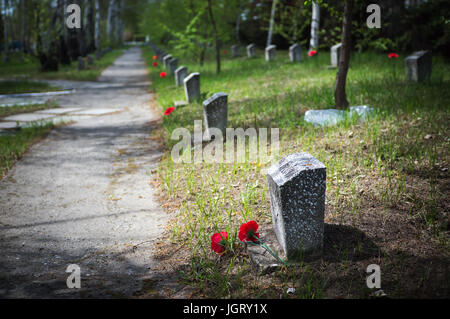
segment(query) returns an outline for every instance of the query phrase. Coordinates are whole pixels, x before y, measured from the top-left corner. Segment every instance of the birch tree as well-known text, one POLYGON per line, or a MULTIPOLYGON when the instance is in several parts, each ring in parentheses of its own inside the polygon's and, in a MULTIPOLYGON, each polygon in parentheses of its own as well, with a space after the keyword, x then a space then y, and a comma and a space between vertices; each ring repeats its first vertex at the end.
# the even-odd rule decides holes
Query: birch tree
POLYGON ((312 1, 312 11, 311 30, 310 47, 310 51, 313 50, 317 50, 319 46, 319 34, 320 14, 320 7, 317 1, 312 1))
POLYGON ((267 42, 267 46, 270 46, 272 42, 273 31, 274 25, 275 16, 277 3, 277 0, 273 0, 272 5, 270 21, 269 29, 268 34, 267 42))
POLYGON ((116 0, 110 0, 109 2, 107 20, 107 36, 109 41, 111 41, 113 38, 114 24, 113 26, 114 21, 114 17, 115 11, 116 0))
POLYGON ((99 50, 101 46, 100 39, 100 25, 101 17, 99 0, 95 0, 95 49, 98 50, 99 50))

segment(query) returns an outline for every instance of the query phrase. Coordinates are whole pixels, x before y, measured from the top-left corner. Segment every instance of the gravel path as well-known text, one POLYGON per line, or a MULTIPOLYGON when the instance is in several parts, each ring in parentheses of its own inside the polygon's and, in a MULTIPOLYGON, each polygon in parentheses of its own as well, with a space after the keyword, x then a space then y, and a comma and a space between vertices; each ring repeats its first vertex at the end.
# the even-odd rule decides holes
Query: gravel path
MULTIPOLYGON (((138 47, 129 50, 104 72, 97 83, 78 83, 76 93, 58 97, 60 107, 111 108, 117 109, 117 113, 104 116, 88 116, 73 124, 56 129, 43 141, 33 146, 0 183, 0 298, 28 298, 131 297, 146 283, 159 279, 153 269, 158 266, 152 255, 152 245, 162 235, 169 217, 155 202, 154 191, 149 184, 151 170, 156 168, 160 154, 155 143, 148 138, 156 119, 149 106, 151 95, 147 91, 148 86, 145 65, 138 47), (69 264, 78 264, 81 269, 81 289, 68 289, 66 283, 67 276, 66 269, 69 264)), ((65 86, 69 88, 72 84, 66 81, 65 86)))

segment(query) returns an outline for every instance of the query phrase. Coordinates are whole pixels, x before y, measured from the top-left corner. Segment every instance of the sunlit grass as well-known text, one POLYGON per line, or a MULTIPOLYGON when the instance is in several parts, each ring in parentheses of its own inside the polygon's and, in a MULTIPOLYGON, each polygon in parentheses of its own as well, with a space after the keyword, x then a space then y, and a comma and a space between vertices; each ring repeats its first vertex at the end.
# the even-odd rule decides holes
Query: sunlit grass
MULTIPOLYGON (((293 64, 288 61, 287 52, 279 51, 275 62, 265 62, 261 51, 256 59, 239 58, 233 59, 224 57, 221 75, 216 75, 214 61, 209 60, 203 65, 181 58, 179 64, 187 66, 190 72, 200 72, 201 91, 208 96, 222 91, 229 95, 229 127, 280 128, 281 142, 280 158, 291 153, 303 151, 309 152, 327 166, 327 207, 326 222, 357 225, 371 207, 376 207, 379 212, 373 219, 389 219, 391 214, 400 214, 403 223, 417 223, 418 233, 423 226, 434 241, 445 250, 448 245, 448 221, 444 215, 446 196, 445 181, 448 177, 449 149, 448 133, 450 92, 448 88, 450 66, 437 57, 433 61, 433 72, 431 80, 425 83, 410 83, 405 80, 403 58, 392 60, 383 55, 371 53, 353 54, 347 85, 347 94, 351 105, 370 105, 377 111, 368 122, 351 119, 332 127, 319 128, 304 122, 303 117, 307 110, 333 107, 333 92, 336 70, 327 68, 329 64, 329 54, 323 52, 313 59, 303 56, 303 63, 293 64)), ((209 247, 211 234, 219 229, 235 234, 241 223, 254 219, 263 224, 271 224, 271 216, 265 170, 269 166, 256 163, 230 164, 174 164, 170 156, 171 147, 179 141, 170 141, 171 131, 182 126, 193 132, 194 120, 203 119, 201 103, 193 103, 176 111, 163 119, 163 130, 160 134, 168 150, 159 168, 158 173, 166 200, 176 204, 177 218, 171 226, 171 240, 190 248, 192 261, 208 269, 215 258, 209 247)), ((173 77, 159 78, 160 67, 154 68, 149 64, 154 90, 162 111, 176 101, 185 99, 183 87, 176 87, 173 77)), ((200 278, 191 272, 188 276, 190 283, 212 294, 207 288, 209 281, 223 273, 222 282, 214 282, 213 287, 225 287, 230 280, 225 268, 216 267, 200 278)), ((322 281, 327 274, 307 275, 311 290, 304 297, 323 297, 322 281)), ((219 296, 235 296, 243 293, 237 282, 226 289, 220 288, 219 296)), ((234 252, 232 261, 241 272, 250 271, 239 268, 246 262, 234 252)), ((349 296, 361 293, 349 285, 349 296)), ((150 63, 153 53, 147 50, 146 57, 150 63)), ((233 245, 238 246, 237 238, 232 236, 233 245)), ((384 244, 381 240, 380 249, 387 249, 384 244)))

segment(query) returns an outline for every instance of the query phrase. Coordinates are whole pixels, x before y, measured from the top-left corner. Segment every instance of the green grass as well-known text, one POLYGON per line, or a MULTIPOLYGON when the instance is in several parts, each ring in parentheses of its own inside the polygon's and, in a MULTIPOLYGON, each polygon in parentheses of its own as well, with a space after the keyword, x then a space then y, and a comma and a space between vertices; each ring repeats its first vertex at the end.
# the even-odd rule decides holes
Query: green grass
MULTIPOLYGON (((333 94, 336 70, 328 69, 330 55, 323 51, 313 60, 305 56, 301 64, 289 63, 286 51, 278 51, 276 62, 266 63, 260 51, 258 58, 223 59, 223 72, 216 76, 214 62, 210 59, 202 66, 183 57, 178 65, 188 66, 189 72, 201 72, 201 91, 207 96, 220 91, 229 94, 228 127, 280 128, 281 152, 277 159, 294 152, 307 151, 327 165, 327 194, 326 223, 353 229, 339 228, 344 234, 354 232, 350 240, 334 239, 334 246, 327 248, 323 260, 293 269, 285 269, 271 277, 254 275, 235 235, 231 239, 233 252, 219 258, 209 248, 211 234, 221 229, 236 235, 240 224, 253 219, 264 225, 272 224, 265 170, 269 165, 262 163, 175 164, 170 157, 171 147, 179 141, 170 141, 171 131, 182 126, 193 132, 194 120, 203 119, 201 103, 194 103, 163 118, 163 128, 159 133, 167 149, 158 171, 162 197, 169 208, 177 211, 177 217, 171 226, 170 240, 177 245, 182 245, 189 253, 188 270, 183 271, 184 282, 198 288, 201 295, 220 297, 280 297, 288 284, 298 288, 298 297, 368 297, 370 292, 365 288, 365 267, 371 263, 380 264, 383 274, 383 289, 392 297, 439 297, 448 288, 441 270, 448 262, 448 219, 446 215, 449 177, 449 76, 450 66, 437 57, 433 58, 433 72, 431 80, 425 83, 409 83, 404 78, 404 55, 395 61, 382 54, 369 53, 353 54, 347 84, 347 94, 351 105, 370 105, 378 110, 371 120, 364 123, 351 119, 332 127, 318 128, 303 121, 304 113, 309 109, 331 108, 334 103, 333 94), (399 255, 406 255, 407 265, 400 270, 399 255), (425 272, 428 276, 418 287, 418 276, 425 272), (434 271, 424 272, 431 267, 434 271)), ((173 77, 159 78, 160 68, 151 67, 152 52, 146 49, 145 53, 161 113, 176 101, 185 99, 182 87, 176 88, 173 77)), ((170 52, 175 56, 184 57, 182 53, 170 52)))
POLYGON ((69 65, 60 65, 58 72, 41 72, 39 62, 35 57, 30 57, 20 60, 16 58, 7 63, 0 64, 0 72, 4 78, 6 76, 9 78, 20 78, 51 79, 62 79, 80 81, 96 81, 104 69, 113 63, 124 51, 123 49, 115 49, 106 54, 99 60, 95 60, 95 64, 92 66, 86 66, 86 69, 82 70, 78 70, 78 62, 74 61, 69 65))
POLYGON ((26 151, 28 147, 42 138, 55 126, 52 122, 47 124, 37 124, 30 127, 20 129, 12 134, 4 135, 0 135, 0 177, 1 179, 4 175, 26 151))

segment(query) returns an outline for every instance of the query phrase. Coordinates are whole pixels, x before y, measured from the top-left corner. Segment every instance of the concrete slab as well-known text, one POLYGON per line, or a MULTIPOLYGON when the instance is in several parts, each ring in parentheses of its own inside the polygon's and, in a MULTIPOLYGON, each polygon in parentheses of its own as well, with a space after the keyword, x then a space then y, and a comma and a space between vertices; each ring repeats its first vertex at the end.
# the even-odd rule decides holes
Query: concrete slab
POLYGON ((7 130, 8 129, 16 129, 14 128, 20 127, 20 123, 19 126, 17 126, 17 122, 0 122, 0 130, 3 129, 7 130))
POLYGON ((176 101, 175 100, 174 105, 176 108, 181 107, 183 107, 189 105, 189 103, 185 101, 176 101))
POLYGON ((361 121, 365 120, 374 112, 374 108, 366 105, 361 106, 353 106, 348 109, 350 110, 325 109, 319 110, 308 110, 305 114, 304 121, 317 125, 324 126, 331 125, 335 125, 338 123, 343 121, 347 116, 351 117, 356 114, 359 116, 361 121))
POLYGON ((39 121, 47 119, 54 117, 54 115, 46 114, 29 113, 25 113, 23 114, 19 114, 11 116, 4 118, 4 121, 11 121, 28 122, 39 121))
POLYGON ((46 104, 46 101, 35 101, 31 100, 33 101, 21 102, 12 102, 0 104, 0 107, 6 107, 19 106, 36 105, 42 105, 46 104))
POLYGON ((6 98, 15 97, 13 98, 20 97, 31 97, 50 96, 55 96, 62 95, 71 94, 75 92, 75 90, 65 90, 63 91, 41 92, 39 93, 30 93, 10 94, 6 94, 0 95, 0 98, 6 98))
POLYGON ((86 109, 84 110, 70 113, 70 115, 98 115, 98 116, 110 114, 118 112, 120 112, 120 110, 118 109, 86 109))
POLYGON ((48 109, 35 112, 33 113, 44 114, 51 114, 58 115, 65 114, 69 113, 84 110, 81 108, 55 108, 53 109, 48 109))

